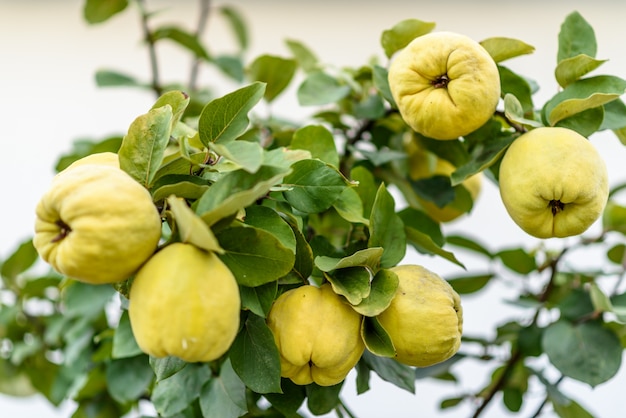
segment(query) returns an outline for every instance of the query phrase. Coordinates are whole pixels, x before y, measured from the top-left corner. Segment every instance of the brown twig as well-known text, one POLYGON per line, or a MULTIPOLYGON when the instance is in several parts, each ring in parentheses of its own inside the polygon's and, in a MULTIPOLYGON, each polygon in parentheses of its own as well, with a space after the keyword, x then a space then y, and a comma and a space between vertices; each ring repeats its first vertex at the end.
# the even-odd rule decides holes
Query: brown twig
POLYGON ((149 27, 148 20, 149 22, 149 14, 146 10, 145 5, 145 0, 135 0, 139 8, 141 16, 141 25, 144 37, 148 47, 150 65, 152 78, 151 87, 158 98, 163 93, 163 89, 160 83, 159 66, 156 51, 154 36, 149 27))
MULTIPOLYGON (((199 39, 202 35, 206 29, 207 24, 209 16, 210 8, 211 3, 210 0, 199 0, 200 6, 199 15, 195 33, 196 38, 199 39)), ((194 57, 194 59, 192 63, 190 77, 188 87, 190 92, 196 91, 197 85, 199 69, 201 61, 198 57, 194 57)))

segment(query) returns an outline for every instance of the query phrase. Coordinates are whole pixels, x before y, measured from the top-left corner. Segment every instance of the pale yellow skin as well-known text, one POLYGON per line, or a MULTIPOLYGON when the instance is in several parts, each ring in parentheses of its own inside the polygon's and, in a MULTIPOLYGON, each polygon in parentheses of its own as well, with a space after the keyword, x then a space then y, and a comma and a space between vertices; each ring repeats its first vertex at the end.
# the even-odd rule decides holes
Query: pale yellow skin
POLYGON ((93 284, 115 283, 129 278, 155 251, 161 236, 161 219, 148 191, 120 169, 106 165, 84 164, 57 174, 46 193, 42 196, 36 208, 35 232, 33 243, 40 256, 61 274, 80 281, 93 284))
POLYGON ((500 97, 500 80, 497 67, 491 56, 479 43, 464 35, 448 32, 434 32, 416 38, 394 56, 389 68, 388 79, 393 97, 404 120, 413 130, 427 137, 443 140, 451 140, 471 133, 487 122, 494 113, 500 97))
POLYGON ((544 127, 534 129, 518 137, 507 150, 502 160, 499 171, 499 186, 501 197, 507 211, 515 223, 528 234, 538 238, 564 237, 578 235, 587 230, 601 215, 607 202, 609 189, 607 170, 603 159, 589 140, 572 130, 558 127, 544 127))
POLYGON ((396 360, 409 366, 426 367, 445 361, 454 355, 460 347, 463 325, 461 299, 448 282, 422 266, 408 264, 394 267, 390 269, 398 275, 399 281, 397 292, 389 307, 376 317, 389 336, 396 351, 396 360))
POLYGON ((64 171, 83 165, 90 164, 104 165, 118 168, 120 167, 118 154, 111 152, 102 152, 88 155, 80 159, 75 161, 67 167, 64 171))
MULTIPOLYGON (((435 155, 419 148, 415 142, 411 140, 405 147, 409 157, 409 177, 413 180, 417 180, 431 177, 436 175, 449 176, 457 169, 453 164, 446 160, 439 158, 435 155)), ((454 200, 445 206, 440 207, 433 202, 418 197, 417 199, 426 213, 433 219, 439 222, 449 222, 456 219, 466 213, 455 207, 454 200)), ((477 199, 482 187, 482 173, 478 173, 468 178, 460 184, 468 190, 473 201, 477 199)))
POLYGON ((273 334, 280 354, 281 364, 281 375, 300 385, 306 385, 314 382, 321 386, 330 386, 340 383, 359 360, 364 350, 364 344, 360 335, 362 316, 333 291, 329 283, 319 287, 308 284, 285 292, 277 298, 268 316, 267 323, 273 334))
POLYGON ((216 360, 227 352, 235 338, 239 328, 241 303, 238 285, 232 273, 215 253, 203 251, 190 244, 182 243, 172 243, 156 253, 137 273, 130 290, 129 317, 134 336, 139 346, 145 353, 158 358, 174 356, 188 362, 206 362, 216 360))

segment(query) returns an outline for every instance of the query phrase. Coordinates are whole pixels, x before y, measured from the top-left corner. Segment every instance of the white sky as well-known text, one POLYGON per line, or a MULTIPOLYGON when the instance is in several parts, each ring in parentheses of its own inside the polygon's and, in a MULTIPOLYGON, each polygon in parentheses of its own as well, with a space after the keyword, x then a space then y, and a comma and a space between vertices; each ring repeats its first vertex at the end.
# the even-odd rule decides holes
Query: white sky
MULTIPOLYGON (((81 20, 81 1, 22 1, 0 0, 0 88, 3 98, 0 104, 0 116, 4 130, 0 140, 0 175, 3 198, 1 213, 4 223, 0 243, 0 258, 6 257, 16 243, 31 236, 34 206, 50 180, 58 154, 69 150, 73 140, 80 137, 97 138, 124 132, 132 120, 151 106, 154 97, 133 90, 97 89, 93 81, 94 70, 103 67, 114 68, 148 79, 147 52, 141 48, 137 16, 132 10, 104 25, 88 27, 81 20)), ((408 17, 437 22, 437 29, 461 32, 477 40, 493 36, 518 38, 536 47, 535 54, 517 58, 504 64, 537 81, 543 89, 535 97, 536 103, 542 103, 557 90, 552 73, 556 62, 557 33, 566 15, 577 9, 594 27, 598 41, 598 57, 611 59, 596 72, 626 76, 626 57, 624 53, 626 2, 608 0, 555 2, 530 0, 523 3, 510 1, 433 1, 387 0, 383 2, 279 0, 264 1, 239 0, 213 3, 239 5, 250 25, 252 46, 248 58, 264 53, 287 55, 284 39, 291 38, 305 43, 325 62, 338 66, 359 66, 375 55, 385 62, 379 41, 381 31, 408 17)), ((469 415, 469 408, 455 408, 445 413, 435 412, 441 398, 477 388, 488 377, 484 369, 463 364, 456 371, 462 379, 460 386, 437 385, 431 381, 418 382, 417 395, 410 395, 388 384, 375 381, 371 391, 357 398, 351 378, 343 392, 348 404, 361 418, 392 416, 396 418, 420 416, 456 417, 469 415)), ((472 216, 448 226, 447 231, 462 231, 478 237, 492 249, 522 245, 529 247, 539 244, 519 230, 508 217, 494 187, 486 184, 472 216)), ((495 325, 524 313, 502 304, 503 298, 516 296, 515 289, 507 285, 494 283, 485 292, 464 299, 466 333, 489 336, 495 325)), ((622 390, 626 381, 626 372, 622 371, 616 378, 592 391, 584 385, 573 382, 562 385, 563 389, 601 417, 617 416, 624 406, 622 390)), ((612 185, 626 181, 623 165, 626 149, 610 134, 602 133, 591 138, 606 160, 612 185)), ((39 399, 16 400, 0 396, 0 417, 68 417, 67 410, 56 413, 39 399)), ((189 60, 169 47, 158 49, 163 58, 163 79, 170 81, 186 79, 189 60)), ((176 10, 164 11, 162 21, 186 23, 190 29, 195 21, 195 1, 164 2, 147 0, 149 4, 178 5, 176 10)), ((208 39, 213 51, 228 50, 233 43, 218 18, 210 21, 208 39)), ((411 254, 407 260, 421 263, 444 276, 463 272, 446 261, 411 254)), ((291 113, 295 103, 292 93, 276 104, 275 114, 291 113)), ((486 417, 502 417, 504 413, 496 400, 486 417)), ((530 406, 522 416, 528 415, 541 398, 539 393, 531 396, 530 406)), ((211 85, 214 74, 205 73, 202 81, 211 85)), ((226 94, 232 85, 225 83, 219 86, 226 94)), ((481 263, 465 259, 468 265, 481 267, 481 263)), ((558 246, 558 242, 550 240, 546 244, 558 246)))

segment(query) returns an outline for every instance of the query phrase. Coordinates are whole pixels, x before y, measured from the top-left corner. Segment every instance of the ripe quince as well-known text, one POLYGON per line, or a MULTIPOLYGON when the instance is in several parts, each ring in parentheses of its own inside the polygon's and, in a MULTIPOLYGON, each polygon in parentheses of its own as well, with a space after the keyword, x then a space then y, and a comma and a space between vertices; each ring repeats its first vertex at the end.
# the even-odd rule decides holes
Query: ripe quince
POLYGON ((120 168, 119 159, 118 154, 111 152, 102 152, 90 154, 75 161, 70 164, 64 171, 70 169, 80 166, 89 164, 104 165, 113 167, 120 168))
POLYGON ((379 323, 389 335, 396 351, 396 360, 409 366, 426 367, 439 363, 453 356, 460 348, 463 323, 461 300, 449 283, 436 274, 419 265, 406 264, 390 268, 398 275, 399 283, 396 293, 389 307, 377 316, 379 323))
POLYGON ((563 237, 581 234, 591 226, 601 215, 607 202, 609 189, 607 168, 601 156, 587 138, 572 130, 560 127, 540 127, 532 130, 516 138, 507 150, 501 162, 499 170, 499 188, 502 200, 508 213, 516 224, 527 233, 538 238, 563 237))
POLYGON ((202 250, 191 244, 177 242, 168 245, 152 256, 138 272, 131 286, 129 298, 129 319, 136 341, 143 352, 155 357, 175 356, 188 362, 205 362, 218 359, 229 349, 239 329, 241 304, 239 290, 235 277, 215 253, 202 250))
MULTIPOLYGON (((449 177, 456 169, 454 165, 448 161, 433 154, 421 148, 412 140, 405 143, 405 149, 408 155, 409 163, 409 177, 413 180, 418 180, 438 175, 449 177)), ((433 202, 419 197, 417 198, 424 211, 433 219, 439 222, 450 222, 467 212, 459 208, 459 200, 458 196, 442 208, 433 202)), ((476 200, 481 190, 483 176, 481 172, 469 177, 464 181, 461 184, 469 193, 473 201, 476 200)))
POLYGON ((314 382, 321 386, 330 386, 340 383, 359 360, 364 350, 364 343, 360 335, 362 316, 358 313, 333 290, 330 284, 326 283, 319 287, 312 285, 304 285, 287 291, 280 295, 274 303, 268 316, 267 323, 273 334, 280 354, 281 368, 281 376, 289 378, 298 385, 306 385, 314 382))
POLYGON ((155 251, 161 236, 161 217, 152 201, 150 193, 124 171, 106 164, 83 164, 62 171, 54 177, 49 188, 39 201, 36 210, 35 232, 33 243, 40 256, 61 274, 86 283, 97 284, 120 282, 130 277, 155 251))
POLYGON ((493 114, 500 97, 500 79, 497 66, 491 56, 479 43, 464 35, 451 32, 434 32, 416 38, 394 56, 389 67, 388 78, 389 84, 393 97, 404 120, 413 130, 427 137, 443 140, 450 140, 469 134, 487 122, 493 114))

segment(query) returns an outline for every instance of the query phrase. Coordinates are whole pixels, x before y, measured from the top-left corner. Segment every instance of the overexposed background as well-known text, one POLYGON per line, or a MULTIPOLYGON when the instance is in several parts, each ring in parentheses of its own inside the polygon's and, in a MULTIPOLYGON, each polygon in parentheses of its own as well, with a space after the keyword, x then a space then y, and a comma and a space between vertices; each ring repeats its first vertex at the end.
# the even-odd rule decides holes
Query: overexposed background
MULTIPOLYGON (((154 100, 152 94, 129 89, 97 89, 92 75, 98 68, 114 68, 148 80, 147 50, 142 46, 137 11, 129 10, 102 25, 86 26, 81 17, 82 0, 0 0, 0 122, 0 176, 2 188, 0 259, 7 257, 17 243, 31 237, 35 205, 49 184, 58 155, 70 150, 72 141, 79 138, 101 139, 125 131, 134 118, 148 110, 154 100)), ((249 60, 262 53, 289 55, 283 40, 296 39, 308 45, 324 62, 338 66, 359 66, 375 56, 386 62, 379 42, 381 32, 407 17, 437 22, 437 30, 457 31, 478 40, 493 36, 516 37, 536 47, 535 53, 508 61, 505 65, 537 81, 542 88, 534 100, 540 105, 558 89, 553 74, 556 58, 558 29, 568 13, 578 10, 596 30, 599 58, 610 59, 597 72, 626 76, 626 57, 624 53, 626 2, 609 0, 554 2, 531 0, 522 3, 511 1, 450 1, 388 0, 382 1, 282 0, 214 0, 214 5, 226 4, 238 6, 249 23, 252 44, 248 56, 249 60)), ((371 391, 356 397, 352 375, 342 393, 348 404, 359 417, 466 417, 473 409, 472 404, 440 412, 437 408, 441 399, 476 389, 489 378, 484 368, 463 363, 457 371, 461 380, 458 385, 419 380, 415 396, 373 377, 371 391)), ((445 227, 447 231, 461 231, 477 237, 492 250, 521 244, 532 248, 539 242, 525 235, 507 216, 495 187, 487 182, 473 214, 445 227)), ((496 325, 525 314, 502 301, 517 295, 516 290, 505 281, 495 281, 478 295, 464 298, 466 334, 489 336, 496 325)), ((585 384, 566 382, 561 388, 599 417, 619 417, 626 405, 622 392, 626 381, 626 371, 622 370, 616 378, 592 390, 585 384)), ((66 405, 55 411, 42 398, 13 399, 0 395, 0 417, 68 417, 71 409, 66 405)), ((607 161, 612 185, 626 181, 623 165, 626 150, 610 132, 591 137, 607 161)), ((149 9, 163 9, 162 21, 180 23, 190 29, 195 25, 197 1, 147 0, 149 9)), ((165 44, 158 49, 161 59, 163 81, 187 80, 190 58, 165 44)), ((234 44, 226 26, 218 16, 212 16, 206 38, 212 51, 228 51, 234 44)), ((444 276, 462 274, 461 269, 443 260, 418 256, 412 251, 406 260, 421 263, 444 276)), ((293 91, 277 101, 273 112, 289 116, 308 113, 306 109, 296 109, 293 91)), ((215 74, 206 72, 200 81, 228 93, 232 86, 215 78, 215 74)), ((542 399, 542 392, 532 390, 521 416, 528 416, 542 399)), ((497 399, 484 416, 489 417, 507 416, 497 399)), ((593 265, 603 258, 580 260, 593 265)), ((461 258, 470 267, 483 265, 461 258)), ((548 240, 547 245, 559 246, 559 241, 548 240)), ((598 231, 596 224, 589 233, 598 231)))

